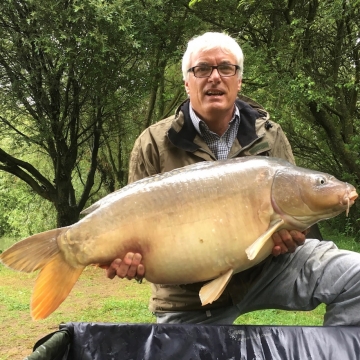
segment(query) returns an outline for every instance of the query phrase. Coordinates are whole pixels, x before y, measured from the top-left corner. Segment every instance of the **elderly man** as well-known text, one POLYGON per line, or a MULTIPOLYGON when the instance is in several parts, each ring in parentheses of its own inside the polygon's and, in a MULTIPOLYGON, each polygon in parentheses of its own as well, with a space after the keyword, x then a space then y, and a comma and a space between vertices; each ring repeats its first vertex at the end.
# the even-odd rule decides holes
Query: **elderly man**
MULTIPOLYGON (((294 164, 294 159, 290 145, 280 126, 269 119, 269 114, 255 102, 238 94, 241 88, 243 67, 243 54, 241 48, 233 38, 221 33, 206 33, 191 40, 183 57, 182 66, 183 76, 188 99, 177 109, 176 114, 149 127, 137 139, 132 152, 130 161, 129 182, 201 161, 212 161, 251 155, 263 155, 282 158, 294 164)), ((333 243, 312 239, 305 240, 305 234, 297 231, 281 230, 273 235, 274 246, 271 256, 255 267, 234 275, 220 298, 211 304, 202 307, 198 294, 203 283, 183 285, 152 285, 150 309, 157 317, 158 323, 192 323, 231 324, 241 314, 259 309, 272 308, 299 310, 312 310, 321 303, 328 304, 324 325, 360 325, 360 254, 338 250, 333 243)), ((116 259, 107 271, 107 277, 142 278, 146 271, 141 263, 141 254, 128 253, 124 259, 116 259)))

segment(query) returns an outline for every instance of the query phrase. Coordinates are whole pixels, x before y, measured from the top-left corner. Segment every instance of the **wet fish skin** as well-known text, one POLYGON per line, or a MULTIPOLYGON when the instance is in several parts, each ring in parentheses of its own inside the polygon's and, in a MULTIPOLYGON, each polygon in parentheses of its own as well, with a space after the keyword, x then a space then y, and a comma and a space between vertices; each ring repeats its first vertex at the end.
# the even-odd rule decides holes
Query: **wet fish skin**
POLYGON ((116 258, 123 258, 128 251, 142 253, 148 281, 160 284, 183 284, 215 279, 201 290, 200 295, 203 304, 215 301, 220 295, 233 274, 255 265, 270 255, 273 245, 271 237, 274 232, 282 228, 304 230, 318 221, 335 216, 351 207, 358 194, 353 186, 342 182, 327 174, 297 167, 283 160, 264 157, 246 157, 216 162, 203 162, 141 180, 108 195, 84 211, 87 215, 78 222, 70 226, 34 235, 17 243, 0 255, 0 261, 16 270, 29 272, 41 269, 33 291, 31 310, 34 319, 45 318, 55 310, 67 296, 85 267, 94 264, 106 267, 116 258))

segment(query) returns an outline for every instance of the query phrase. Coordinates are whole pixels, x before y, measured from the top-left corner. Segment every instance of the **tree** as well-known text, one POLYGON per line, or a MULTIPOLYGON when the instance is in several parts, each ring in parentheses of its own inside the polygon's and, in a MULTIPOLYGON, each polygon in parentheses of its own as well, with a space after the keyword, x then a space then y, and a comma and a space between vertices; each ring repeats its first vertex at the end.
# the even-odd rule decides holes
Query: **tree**
POLYGON ((100 147, 104 125, 109 119, 108 109, 115 98, 116 91, 131 84, 126 72, 137 62, 136 51, 137 45, 128 31, 131 27, 131 20, 128 14, 129 2, 120 0, 105 2, 94 0, 77 1, 5 0, 0 5, 0 117, 2 136, 12 140, 12 149, 17 149, 16 154, 8 152, 5 148, 0 148, 0 169, 16 176, 28 184, 38 195, 54 204, 57 212, 57 226, 65 226, 75 222, 89 197, 95 181, 98 153, 100 147), (51 172, 44 173, 26 160, 26 148, 31 145, 36 148, 39 156, 46 156, 52 166, 51 172), (79 173, 84 185, 78 190, 73 184, 79 173))
POLYGON ((136 86, 131 89, 122 89, 118 95, 127 99, 120 114, 114 111, 111 122, 106 123, 106 146, 100 150, 99 167, 107 191, 113 191, 127 183, 128 158, 136 137, 147 127, 157 121, 173 114, 174 110, 186 98, 181 71, 181 59, 187 40, 205 28, 203 23, 199 22, 183 2, 175 2, 171 0, 144 0, 133 2, 132 10, 132 26, 131 30, 138 45, 139 60, 129 74, 132 80, 136 79, 136 86), (138 90, 135 94, 133 88, 138 90))

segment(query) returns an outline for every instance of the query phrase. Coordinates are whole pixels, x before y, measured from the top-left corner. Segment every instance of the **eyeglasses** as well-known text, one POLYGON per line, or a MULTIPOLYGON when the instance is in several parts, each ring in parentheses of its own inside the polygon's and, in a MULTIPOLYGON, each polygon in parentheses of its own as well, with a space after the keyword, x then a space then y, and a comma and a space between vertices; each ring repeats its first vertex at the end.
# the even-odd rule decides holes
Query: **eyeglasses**
POLYGON ((205 78, 210 77, 214 69, 217 69, 218 72, 221 77, 230 77, 235 75, 236 71, 240 69, 240 66, 231 64, 223 64, 215 66, 207 65, 201 65, 192 67, 187 71, 189 72, 193 72, 194 76, 198 78, 205 78))

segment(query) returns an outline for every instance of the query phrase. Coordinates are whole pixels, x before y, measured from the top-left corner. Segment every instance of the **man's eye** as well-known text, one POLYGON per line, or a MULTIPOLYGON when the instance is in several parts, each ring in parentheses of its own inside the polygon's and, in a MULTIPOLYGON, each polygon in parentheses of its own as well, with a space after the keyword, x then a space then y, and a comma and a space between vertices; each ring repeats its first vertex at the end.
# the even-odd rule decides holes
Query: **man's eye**
POLYGON ((208 66, 199 66, 197 67, 198 71, 205 72, 209 71, 210 67, 208 66))
POLYGON ((219 65, 218 69, 223 72, 231 72, 233 71, 233 67, 234 66, 225 64, 223 65, 219 65))

